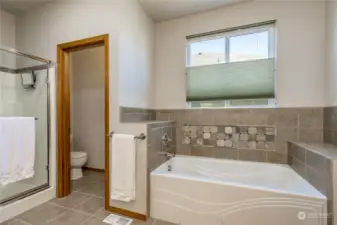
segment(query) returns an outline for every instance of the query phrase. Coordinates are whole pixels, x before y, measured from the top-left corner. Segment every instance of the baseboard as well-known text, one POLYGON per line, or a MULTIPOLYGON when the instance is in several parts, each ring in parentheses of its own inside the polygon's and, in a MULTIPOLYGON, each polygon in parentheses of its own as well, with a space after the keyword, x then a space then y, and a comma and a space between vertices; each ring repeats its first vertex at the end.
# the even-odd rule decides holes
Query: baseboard
POLYGON ((123 209, 118 208, 114 207, 108 207, 107 210, 113 213, 119 214, 124 216, 136 219, 143 221, 146 221, 147 220, 147 216, 142 214, 137 213, 123 209))
POLYGON ((104 169, 100 169, 88 167, 83 167, 84 170, 86 170, 98 172, 105 172, 105 170, 104 169))

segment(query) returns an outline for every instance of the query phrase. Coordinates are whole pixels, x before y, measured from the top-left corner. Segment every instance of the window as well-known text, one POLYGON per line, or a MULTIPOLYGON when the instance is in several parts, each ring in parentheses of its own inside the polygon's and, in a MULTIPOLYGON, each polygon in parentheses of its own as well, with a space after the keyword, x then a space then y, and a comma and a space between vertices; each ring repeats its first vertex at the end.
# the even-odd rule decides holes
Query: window
POLYGON ((275 105, 275 45, 274 22, 272 23, 246 28, 231 29, 233 31, 220 32, 216 32, 206 35, 187 37, 187 61, 186 65, 187 79, 187 101, 189 107, 257 107, 261 106, 266 107, 275 105))

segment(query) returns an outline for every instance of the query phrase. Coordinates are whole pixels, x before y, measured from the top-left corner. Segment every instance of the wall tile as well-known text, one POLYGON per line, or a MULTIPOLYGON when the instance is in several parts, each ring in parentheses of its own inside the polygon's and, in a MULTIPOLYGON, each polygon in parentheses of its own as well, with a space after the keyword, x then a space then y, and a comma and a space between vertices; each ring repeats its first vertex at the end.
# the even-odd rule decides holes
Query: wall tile
POLYGON ((262 126, 271 125, 276 125, 276 110, 273 108, 269 109, 251 109, 250 119, 249 121, 249 125, 264 125, 262 126))
POLYGON ((329 168, 330 170, 330 160, 325 160, 327 159, 323 156, 314 152, 310 151, 307 150, 306 153, 305 161, 306 165, 310 166, 310 167, 314 168, 322 173, 326 173, 326 174, 330 173, 329 168))
POLYGON ((332 144, 336 146, 337 146, 337 130, 334 130, 333 135, 333 139, 332 144))
MULTIPOLYGON (((333 180, 334 176, 333 171, 335 171, 333 166, 335 161, 331 160, 330 156, 326 156, 324 152, 327 151, 334 151, 335 147, 329 145, 323 144, 313 144, 293 143, 289 143, 290 148, 290 153, 294 152, 291 150, 297 149, 296 146, 300 149, 304 149, 305 153, 305 160, 301 161, 294 157, 290 156, 289 165, 300 175, 319 191, 323 194, 327 196, 328 203, 333 200, 333 191, 334 187, 333 180)), ((328 213, 333 212, 333 205, 328 205, 328 213)))
POLYGON ((191 154, 192 156, 209 157, 213 157, 213 148, 201 147, 196 146, 192 146, 191 149, 191 154))
POLYGON ((240 115, 240 110, 234 109, 217 109, 213 111, 214 115, 214 124, 219 126, 222 125, 234 125, 238 124, 238 119, 240 115))
POLYGON ((298 109, 296 108, 279 108, 281 109, 277 109, 276 116, 276 125, 279 127, 298 127, 299 117, 298 109))
POLYGON ((252 125, 257 125, 253 123, 252 124, 251 115, 251 109, 237 109, 236 111, 237 121, 237 125, 247 126, 252 125))
POLYGON ((281 153, 287 153, 287 149, 288 147, 287 145, 288 141, 298 141, 298 130, 297 128, 285 127, 278 127, 277 131, 276 142, 276 150, 281 153))
POLYGON ((166 121, 171 120, 171 114, 168 114, 160 113, 156 115, 156 120, 161 121, 166 121))
POLYGON ((265 151, 261 150, 238 150, 238 159, 240 160, 249 161, 262 162, 266 162, 266 155, 265 151))
POLYGON ((193 125, 214 125, 214 115, 215 111, 211 109, 193 109, 189 111, 190 115, 190 124, 193 125))
POLYGON ((300 127, 302 128, 299 128, 299 141, 304 142, 323 142, 323 131, 322 129, 304 128, 300 127))
POLYGON ((327 176, 326 176, 322 173, 313 169, 310 167, 306 167, 305 176, 306 180, 311 184, 319 191, 323 194, 325 195, 328 193, 328 189, 330 185, 330 183, 327 176))
POLYGON ((305 165, 303 161, 301 161, 294 157, 290 156, 289 158, 290 160, 288 162, 289 164, 292 168, 293 169, 300 175, 303 177, 305 177, 305 165))
POLYGON ((266 151, 267 160, 266 161, 270 163, 274 163, 285 164, 287 163, 287 155, 285 154, 280 153, 273 151, 266 151))
POLYGON ((334 131, 332 130, 323 130, 323 139, 324 143, 334 144, 334 131))
POLYGON ((316 129, 323 129, 323 109, 321 108, 300 108, 299 111, 299 127, 303 128, 304 127, 308 127, 316 129))
POLYGON ((326 107, 328 108, 324 108, 323 125, 324 130, 333 130, 334 128, 334 123, 335 125, 334 121, 336 118, 335 119, 334 108, 332 107, 326 107))
POLYGON ((213 156, 214 158, 231 159, 236 159, 238 158, 237 153, 238 150, 231 148, 214 148, 213 151, 213 156))
POLYGON ((337 115, 334 115, 333 118, 333 125, 332 123, 333 128, 331 128, 335 131, 337 131, 337 115))
MULTIPOLYGON (((176 126, 174 122, 160 122, 162 123, 148 124, 147 128, 147 132, 148 136, 146 140, 147 141, 148 149, 147 155, 148 159, 148 166, 150 169, 149 173, 150 172, 161 164, 166 161, 166 157, 162 155, 158 154, 162 151, 161 138, 164 134, 168 134, 170 139, 174 140, 176 139, 171 136, 176 132, 172 132, 175 127, 176 126)), ((171 142, 168 147, 166 147, 165 151, 175 153, 177 149, 176 148, 176 143, 172 142, 171 142)))
POLYGON ((191 146, 189 145, 179 145, 181 146, 177 147, 177 154, 180 155, 191 155, 191 146))
POLYGON ((293 143, 289 143, 289 145, 288 154, 304 163, 305 161, 305 154, 306 150, 303 148, 293 143))
POLYGON ((127 123, 146 121, 156 120, 156 113, 154 110, 138 108, 126 107, 120 107, 120 121, 123 122, 129 122, 127 123))
MULTIPOLYGON (((269 153, 270 161, 281 162, 286 161, 287 147, 287 141, 323 142, 323 115, 326 115, 322 108, 274 108, 272 109, 190 109, 168 110, 160 110, 156 111, 156 119, 168 119, 175 120, 177 125, 176 134, 176 148, 184 154, 189 154, 190 149, 182 144, 184 134, 178 130, 184 125, 197 126, 205 125, 204 126, 216 127, 218 130, 214 137, 211 130, 209 135, 204 135, 198 128, 196 132, 191 132, 189 135, 193 144, 197 145, 197 139, 202 138, 203 145, 218 147, 219 145, 224 148, 227 146, 231 146, 229 142, 224 142, 228 140, 232 142, 232 148, 246 149, 250 148, 263 149, 275 150, 275 153, 269 153), (230 135, 225 132, 226 128, 231 128, 241 133, 248 133, 249 126, 253 129, 257 128, 257 135, 249 134, 247 142, 245 139, 243 143, 238 142, 238 133, 234 133, 230 135), (259 133, 263 133, 267 134, 265 138, 268 144, 262 141, 256 141, 256 144, 253 144, 254 139, 259 133), (274 135, 268 133, 266 127, 276 126, 273 131, 274 135), (242 131, 246 128, 246 132, 242 131), (242 130, 239 129, 240 125, 242 130), (185 148, 182 150, 178 149, 185 148)), ((337 109, 331 110, 334 114, 337 118, 337 109)), ((330 133, 330 139, 334 140, 330 133)))

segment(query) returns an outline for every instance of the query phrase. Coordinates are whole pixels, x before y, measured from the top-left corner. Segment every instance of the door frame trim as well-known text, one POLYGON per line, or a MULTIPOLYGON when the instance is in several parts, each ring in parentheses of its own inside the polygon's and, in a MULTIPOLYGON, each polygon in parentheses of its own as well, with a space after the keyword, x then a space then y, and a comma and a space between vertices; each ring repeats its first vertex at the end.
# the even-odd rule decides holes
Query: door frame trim
POLYGON ((69 73, 69 54, 72 52, 95 47, 104 46, 105 51, 104 55, 105 75, 105 209, 112 212, 140 220, 146 221, 148 216, 123 209, 110 206, 110 139, 109 135, 110 130, 109 111, 110 104, 109 69, 109 34, 102 35, 83 39, 57 45, 57 63, 58 61, 57 94, 57 132, 58 136, 57 141, 58 145, 57 168, 57 197, 60 198, 67 196, 71 193, 71 175, 70 152, 70 134, 69 130, 70 124, 70 96, 69 73))
MULTIPOLYGON (((102 35, 83 39, 57 45, 57 59, 58 65, 57 90, 57 130, 58 137, 57 140, 58 146, 57 167, 58 165, 57 174, 57 197, 61 198, 67 196, 71 193, 71 180, 70 147, 70 96, 69 73, 69 53, 90 48, 104 46, 104 57, 105 79, 105 134, 109 133, 109 112, 110 102, 109 98, 110 94, 109 83, 109 34, 102 35)), ((105 169, 109 164, 108 160, 109 154, 109 137, 105 136, 105 169)), ((105 182, 105 194, 107 197, 108 191, 108 182, 105 182)), ((109 174, 109 170, 106 170, 106 181, 109 174)), ((106 206, 108 202, 106 198, 106 206)))

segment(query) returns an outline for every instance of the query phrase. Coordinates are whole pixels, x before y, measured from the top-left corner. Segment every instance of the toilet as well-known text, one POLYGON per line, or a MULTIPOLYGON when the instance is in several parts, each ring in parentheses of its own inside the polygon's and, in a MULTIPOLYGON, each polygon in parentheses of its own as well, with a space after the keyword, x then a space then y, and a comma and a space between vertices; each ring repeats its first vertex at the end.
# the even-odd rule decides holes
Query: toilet
POLYGON ((82 178, 83 176, 82 168, 87 161, 88 158, 87 153, 83 152, 75 151, 77 152, 73 151, 71 153, 71 168, 72 166, 71 173, 71 178, 72 180, 76 180, 82 178))
MULTIPOLYGON (((86 152, 76 151, 71 150, 71 180, 75 180, 79 179, 83 177, 82 167, 84 166, 88 159, 88 156, 86 152)), ((70 137, 70 139, 71 149, 75 149, 73 147, 73 136, 71 132, 70 137)))

